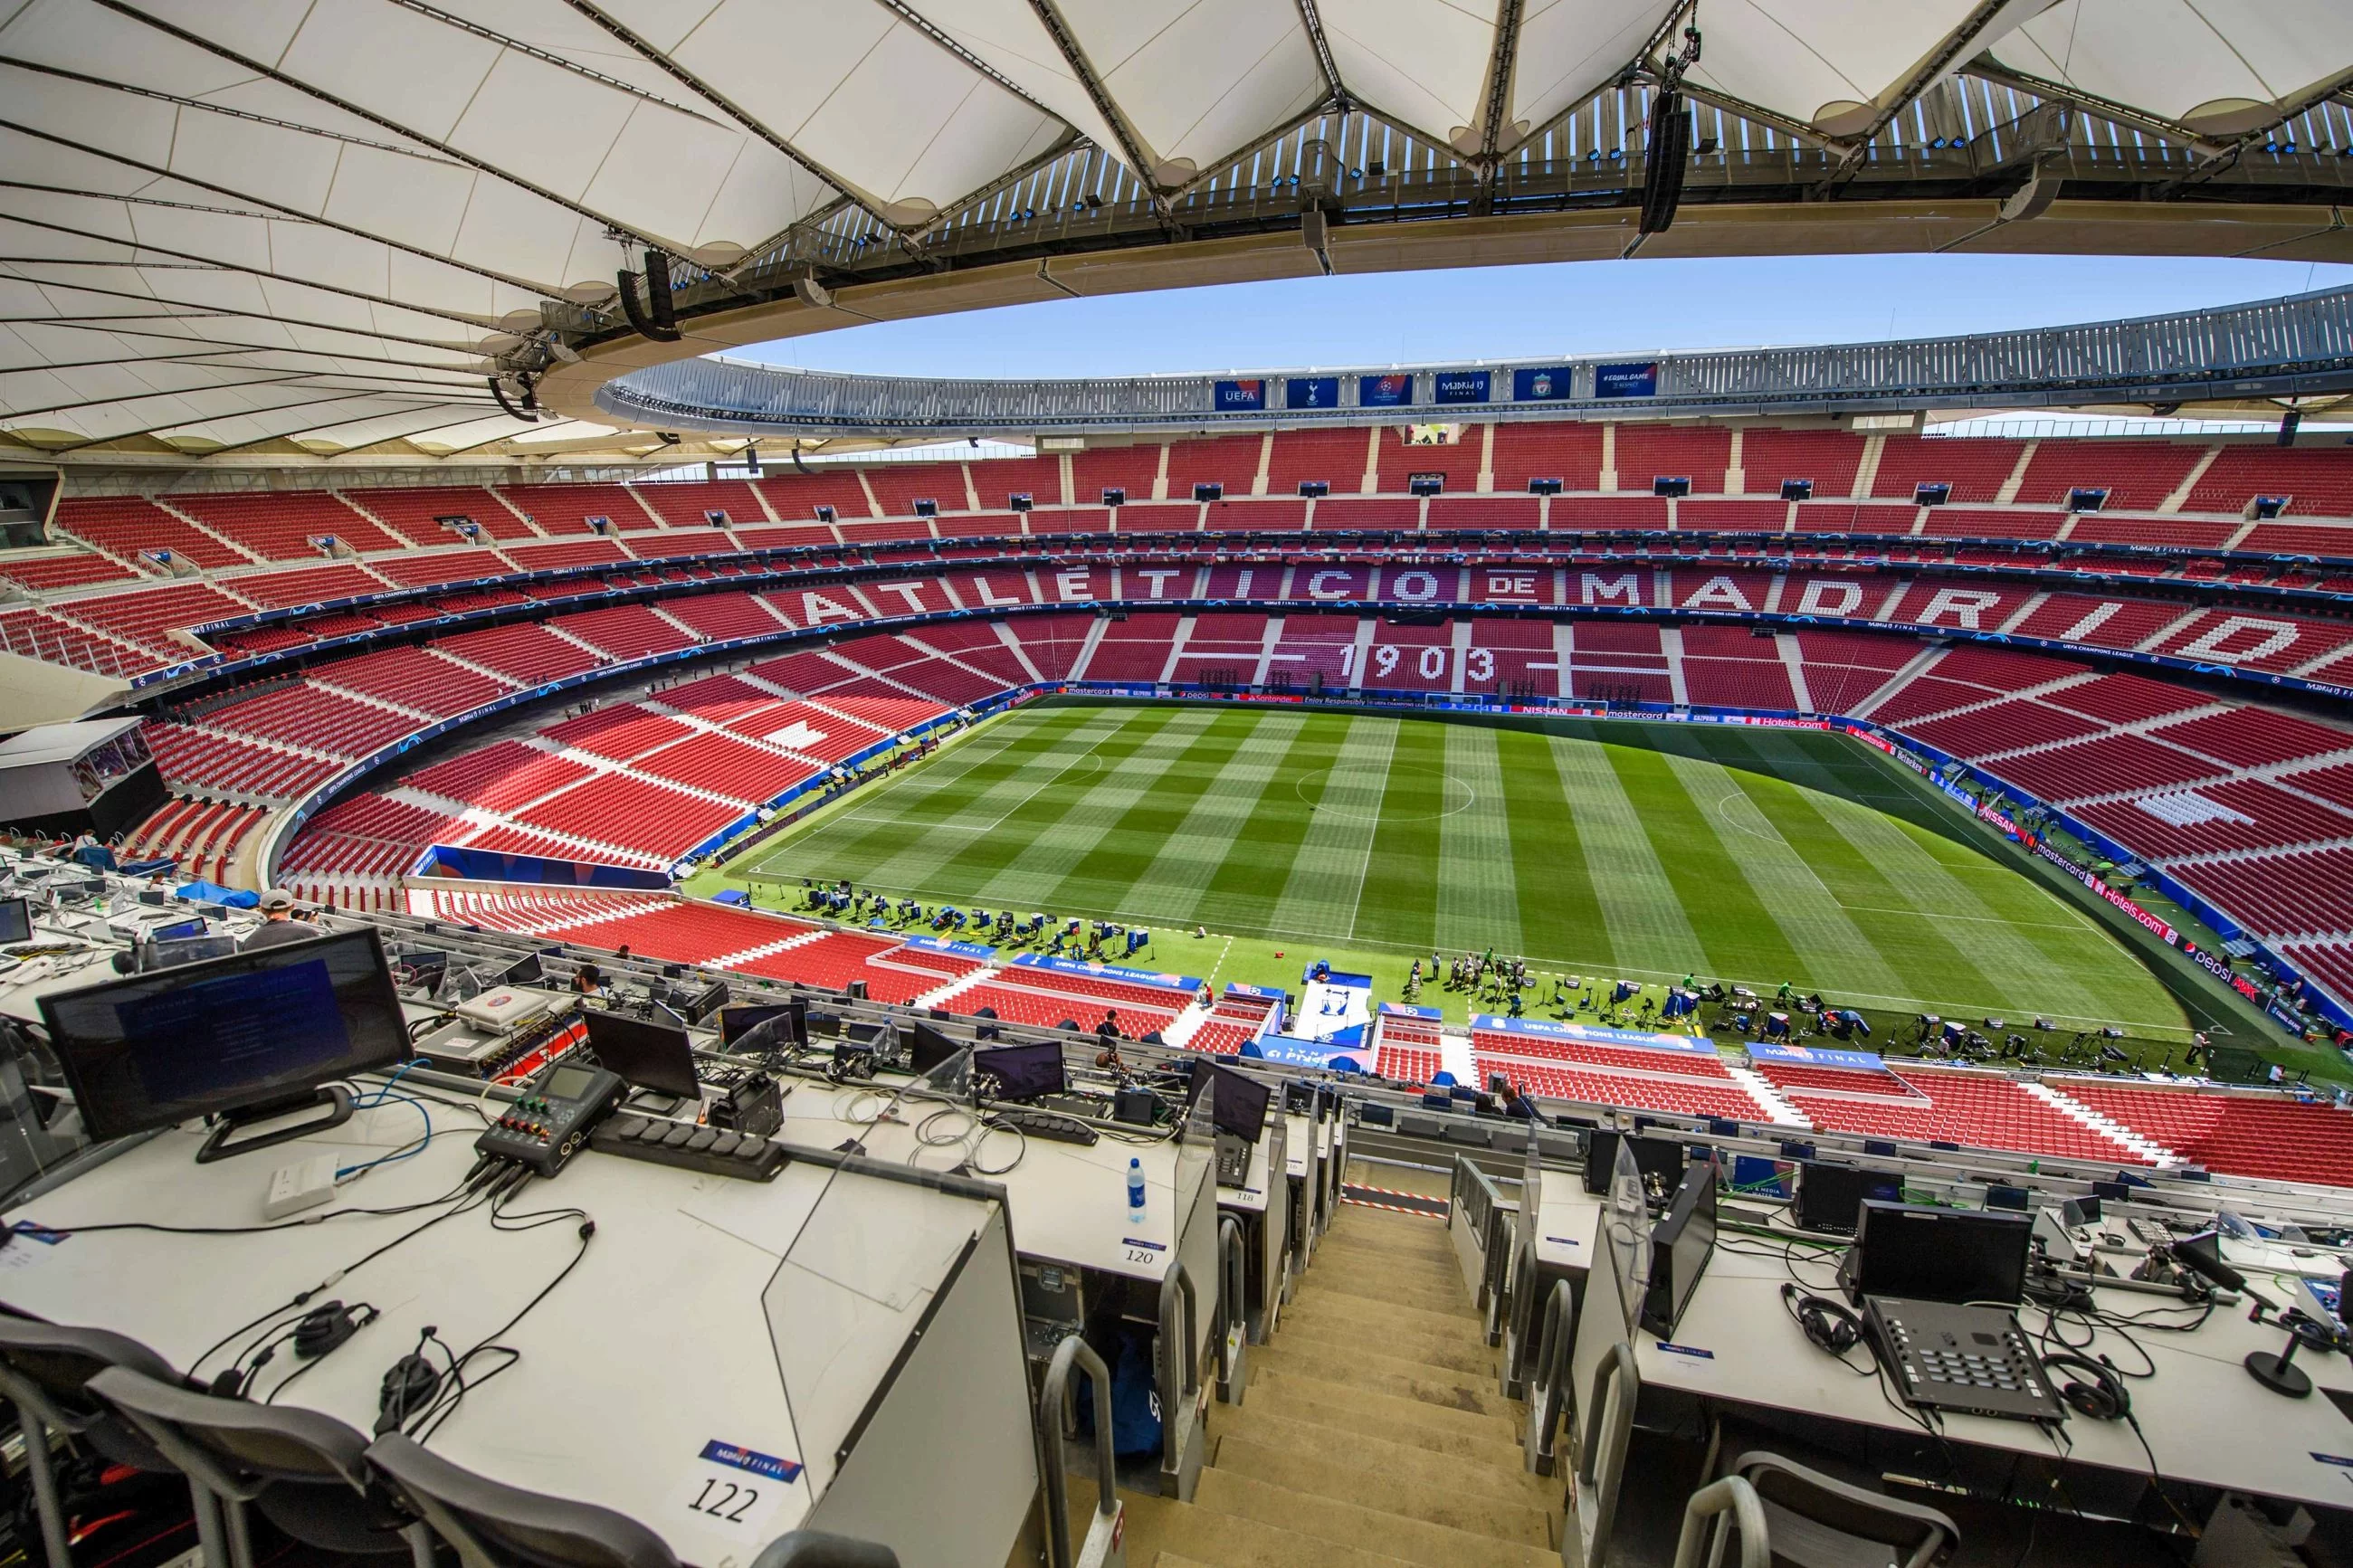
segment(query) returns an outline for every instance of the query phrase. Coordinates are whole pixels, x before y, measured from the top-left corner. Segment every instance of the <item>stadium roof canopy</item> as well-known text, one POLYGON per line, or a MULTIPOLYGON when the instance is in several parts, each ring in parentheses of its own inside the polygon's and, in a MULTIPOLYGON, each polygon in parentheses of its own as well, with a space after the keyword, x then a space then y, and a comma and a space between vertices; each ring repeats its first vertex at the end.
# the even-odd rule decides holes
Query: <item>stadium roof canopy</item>
POLYGON ((2337 0, 0 0, 0 435, 21 448, 82 457, 557 452, 607 442, 593 393, 614 374, 691 353, 871 320, 1096 292, 1324 272, 1607 257, 1958 248, 2353 258, 2353 239, 2331 213, 2353 183, 2353 8, 2337 0), (1704 45, 1682 84, 1698 116, 1680 217, 1668 232, 1637 235, 1651 97, 1694 16, 1704 45), (623 297, 616 274, 652 266, 670 287, 623 297))

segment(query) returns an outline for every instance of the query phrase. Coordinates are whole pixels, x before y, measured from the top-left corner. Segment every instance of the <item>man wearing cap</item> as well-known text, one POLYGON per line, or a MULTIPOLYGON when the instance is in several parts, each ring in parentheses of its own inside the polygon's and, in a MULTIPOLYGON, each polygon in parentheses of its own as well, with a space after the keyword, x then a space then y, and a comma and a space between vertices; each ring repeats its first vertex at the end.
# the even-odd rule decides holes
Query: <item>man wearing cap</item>
POLYGON ((322 934, 316 927, 291 920, 293 901, 290 894, 282 889, 271 889, 261 894, 259 906, 265 922, 243 938, 239 944, 239 951, 250 951, 311 940, 322 934))

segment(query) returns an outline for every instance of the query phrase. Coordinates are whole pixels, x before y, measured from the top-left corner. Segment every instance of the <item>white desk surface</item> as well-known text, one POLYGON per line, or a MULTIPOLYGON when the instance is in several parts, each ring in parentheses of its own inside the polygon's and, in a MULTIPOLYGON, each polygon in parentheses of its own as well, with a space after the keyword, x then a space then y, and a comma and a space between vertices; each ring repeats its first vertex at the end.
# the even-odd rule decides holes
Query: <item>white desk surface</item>
MULTIPOLYGON (((2134 1412, 2163 1475, 2187 1481, 2343 1508, 2353 1501, 2353 1424, 2323 1392, 2299 1401, 2272 1394, 2253 1381, 2241 1363, 2248 1351, 2282 1349, 2285 1331, 2248 1323, 2242 1308, 2219 1308, 2196 1334, 2134 1332, 2158 1367, 2158 1375, 2128 1384, 2134 1412)), ((1715 1251, 1668 1349, 1640 1328, 1634 1335, 1640 1375, 1646 1385, 1897 1431, 1918 1430, 1882 1397, 1879 1378, 1861 1376, 1808 1342, 1784 1308, 1778 1291, 1788 1277, 1778 1258, 1715 1251)), ((1943 1423, 1948 1439, 1989 1448, 2052 1456, 2126 1471, 2145 1473, 2149 1465, 2129 1426, 2070 1415, 2059 1438, 2031 1424, 1947 1413, 1943 1423)), ((2296 1360, 2323 1389, 2353 1390, 2353 1371, 2345 1356, 2299 1353, 2296 1360)), ((2168 1304, 2159 1297, 2114 1289, 2102 1298, 2107 1310, 2128 1314, 2168 1304)), ((2143 1364, 2119 1336, 2103 1330, 2096 1345, 2126 1367, 2143 1364)), ((1800 1273, 1824 1282, 1814 1293, 1832 1296, 1828 1263, 1800 1267, 1800 1273)), ((2041 1326, 2040 1310, 2025 1308, 2019 1316, 2031 1333, 2041 1326)), ((1856 1367, 1868 1364, 1860 1350, 1849 1355, 1856 1367)))
MULTIPOLYGON (((1176 1250, 1177 1146, 1169 1140, 1131 1143, 1107 1135, 1090 1147, 1030 1137, 1017 1166, 999 1174, 973 1173, 1006 1188, 1015 1246, 1022 1254, 1112 1272, 1156 1283, 1166 1276, 1176 1250), (1125 1194, 1129 1159, 1141 1160, 1148 1193, 1143 1222, 1131 1225, 1125 1194)), ((944 1172, 966 1157, 966 1144, 925 1147, 916 1140, 914 1126, 940 1107, 934 1102, 903 1100, 893 1122, 864 1128, 841 1120, 839 1112, 870 1119, 886 1104, 897 1080, 840 1088, 808 1079, 787 1077, 781 1142, 831 1151, 853 1137, 864 1142, 868 1157, 944 1172)), ((977 1163, 993 1168, 1013 1159, 1021 1143, 1012 1133, 990 1133, 977 1151, 977 1163)))
POLYGON ((1589 1268, 1594 1261, 1589 1255, 1602 1199, 1585 1192, 1579 1173, 1548 1170, 1544 1173, 1535 1240, 1539 1265, 1583 1269, 1589 1268))
MULTIPOLYGON (((762 1296, 775 1284, 806 1303, 811 1279, 783 1260, 831 1183, 923 1194, 813 1164, 790 1163, 772 1184, 750 1184, 583 1152, 552 1181, 530 1183, 507 1205, 513 1214, 578 1205, 597 1226, 579 1266, 503 1340, 524 1352, 512 1367, 471 1391, 431 1440, 445 1458, 510 1484, 613 1507, 655 1529, 686 1562, 727 1568, 804 1519, 831 1467, 832 1447, 871 1396, 940 1281, 935 1272, 892 1305, 865 1297, 796 1338, 774 1336, 762 1296), (756 1480, 699 1459, 712 1440, 809 1465, 732 1532, 685 1507, 703 1477, 756 1480), (797 1367, 789 1400, 781 1365, 797 1367)), ((190 1363, 218 1338, 429 1217, 427 1214, 332 1218, 265 1235, 195 1237, 140 1232, 81 1232, 50 1246, 21 1236, 0 1254, 0 1300, 43 1318, 123 1331, 182 1369, 216 1373, 250 1335, 195 1370, 190 1363)), ((566 1220, 521 1233, 494 1231, 485 1213, 450 1217, 319 1294, 376 1306, 383 1315, 286 1388, 285 1399, 371 1430, 385 1368, 417 1346, 424 1324, 461 1352, 500 1328, 579 1251, 576 1224, 566 1220)), ((181 1225, 260 1225, 263 1188, 275 1167, 324 1152, 357 1161, 401 1146, 418 1131, 418 1111, 396 1102, 313 1138, 203 1166, 193 1163, 200 1131, 170 1130, 7 1215, 61 1228, 126 1219, 181 1225)), ((474 1162, 475 1116, 431 1106, 440 1135, 417 1157, 380 1167, 345 1187, 337 1205, 382 1207, 429 1199, 452 1188, 474 1162)), ((255 1384, 264 1394, 298 1364, 283 1346, 255 1384)), ((892 1247, 910 1244, 899 1218, 893 1206, 892 1247)))
POLYGON ((1271 1168, 1273 1136, 1262 1135, 1252 1146, 1243 1188, 1218 1187, 1218 1202, 1220 1207, 1263 1215, 1268 1210, 1272 1185, 1271 1168))

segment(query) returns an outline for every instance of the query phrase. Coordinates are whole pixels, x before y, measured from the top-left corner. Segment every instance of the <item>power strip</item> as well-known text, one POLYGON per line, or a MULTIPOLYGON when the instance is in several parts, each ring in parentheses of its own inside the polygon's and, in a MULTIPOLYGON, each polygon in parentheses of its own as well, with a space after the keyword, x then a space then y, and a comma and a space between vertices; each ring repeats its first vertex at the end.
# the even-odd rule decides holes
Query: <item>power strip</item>
POLYGON ((328 1153, 275 1170, 264 1203, 265 1218, 272 1222, 332 1201, 336 1190, 337 1157, 328 1153))

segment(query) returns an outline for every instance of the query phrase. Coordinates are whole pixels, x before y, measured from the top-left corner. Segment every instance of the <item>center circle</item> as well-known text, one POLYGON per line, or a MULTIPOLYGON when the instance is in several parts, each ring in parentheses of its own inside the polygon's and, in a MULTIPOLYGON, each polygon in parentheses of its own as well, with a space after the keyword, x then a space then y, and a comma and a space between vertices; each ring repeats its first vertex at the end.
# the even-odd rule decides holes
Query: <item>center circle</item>
MULTIPOLYGON (((1442 809, 1409 816, 1379 808, 1368 814, 1323 803, 1309 795, 1308 784, 1327 779, 1334 770, 1329 768, 1315 770, 1301 776, 1294 786, 1299 797, 1315 812, 1351 821, 1408 823, 1434 821, 1465 811, 1476 803, 1476 794, 1467 783, 1444 770, 1410 763, 1392 764, 1388 773, 1393 782, 1399 774, 1413 774, 1438 781, 1442 809)), ((1383 799, 1391 792, 1385 790, 1383 799)))

